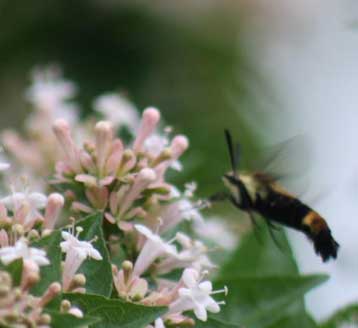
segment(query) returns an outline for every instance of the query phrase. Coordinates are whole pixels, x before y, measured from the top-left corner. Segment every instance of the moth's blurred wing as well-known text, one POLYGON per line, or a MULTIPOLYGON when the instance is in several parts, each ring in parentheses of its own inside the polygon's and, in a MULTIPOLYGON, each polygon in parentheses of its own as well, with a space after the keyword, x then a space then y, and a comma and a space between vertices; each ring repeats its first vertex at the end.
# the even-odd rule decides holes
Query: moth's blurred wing
POLYGON ((274 145, 264 147, 256 153, 257 155, 250 166, 253 171, 263 172, 282 185, 289 191, 299 197, 310 189, 310 174, 313 170, 314 156, 314 149, 310 144, 307 137, 303 135, 297 135, 274 145))

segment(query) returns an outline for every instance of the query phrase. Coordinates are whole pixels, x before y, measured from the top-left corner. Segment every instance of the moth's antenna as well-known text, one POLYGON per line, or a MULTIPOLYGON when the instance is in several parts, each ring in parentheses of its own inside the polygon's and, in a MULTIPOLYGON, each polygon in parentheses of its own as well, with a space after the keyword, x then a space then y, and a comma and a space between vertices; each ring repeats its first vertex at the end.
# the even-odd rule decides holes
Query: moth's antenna
POLYGON ((237 145, 237 151, 235 151, 231 135, 229 131, 230 130, 225 129, 225 135, 229 153, 230 159, 231 164, 234 176, 236 177, 237 173, 238 166, 238 162, 239 158, 238 159, 239 151, 239 145, 237 145))

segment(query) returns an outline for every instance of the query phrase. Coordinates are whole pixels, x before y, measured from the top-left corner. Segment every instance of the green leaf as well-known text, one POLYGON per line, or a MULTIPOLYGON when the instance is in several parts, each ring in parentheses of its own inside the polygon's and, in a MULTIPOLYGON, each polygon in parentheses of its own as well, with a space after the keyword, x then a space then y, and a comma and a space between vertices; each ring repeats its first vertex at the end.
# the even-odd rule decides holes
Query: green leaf
POLYGON ((297 313, 288 314, 284 317, 281 318, 268 327, 269 328, 303 328, 301 327, 308 328, 318 328, 318 326, 311 317, 307 314, 303 313, 299 313, 295 311, 297 313))
POLYGON ((47 313, 51 315, 51 327, 54 328, 66 328, 70 327, 73 328, 82 327, 86 327, 91 324, 93 324, 99 321, 100 319, 96 317, 88 316, 84 316, 83 318, 79 318, 70 314, 66 313, 62 313, 54 311, 49 311, 48 309, 47 313))
POLYGON ((357 304, 352 304, 347 306, 344 308, 339 310, 330 318, 319 327, 324 328, 338 328, 347 326, 358 327, 358 304, 356 303, 357 304))
POLYGON ((220 278, 236 275, 245 276, 266 276, 297 275, 299 274, 297 266, 294 259, 286 237, 283 232, 273 232, 277 241, 283 250, 280 249, 275 243, 269 233, 266 225, 260 224, 256 231, 258 234, 252 233, 244 237, 243 240, 228 262, 222 266, 219 275, 220 278))
POLYGON ((21 282, 23 266, 23 262, 22 259, 17 259, 19 260, 16 260, 7 265, 4 265, 4 264, 0 262, 0 269, 5 271, 9 273, 11 276, 13 282, 13 286, 19 286, 21 282))
POLYGON ((286 237, 284 233, 274 231, 275 237, 283 250, 277 246, 270 235, 266 225, 260 224, 255 233, 245 236, 230 260, 223 265, 218 276, 219 280, 216 285, 220 288, 224 284, 229 285, 229 295, 226 300, 227 304, 223 309, 220 316, 231 322, 237 322, 255 327, 285 328, 298 327, 301 322, 301 327, 313 328, 318 327, 305 311, 303 295, 306 291, 325 280, 327 276, 315 276, 301 277, 294 259, 286 237))
POLYGON ((326 280, 328 276, 318 275, 300 276, 249 277, 238 277, 234 279, 216 282, 218 289, 225 284, 229 287, 229 293, 226 299, 226 305, 222 309, 219 315, 222 318, 230 322, 237 322, 252 328, 256 328, 268 327, 286 315, 292 306, 296 306, 295 313, 297 310, 297 301, 309 290, 326 280))
POLYGON ((110 296, 112 289, 112 270, 109 255, 103 235, 102 224, 103 217, 102 213, 96 213, 76 223, 76 227, 80 226, 84 229, 80 234, 80 239, 82 240, 89 241, 95 238, 97 239, 91 244, 102 254, 103 259, 99 261, 92 259, 86 259, 78 271, 82 273, 86 276, 86 292, 88 293, 99 294, 105 296, 110 296))
POLYGON ((65 294, 64 298, 69 300, 73 304, 77 305, 87 315, 89 315, 101 318, 101 322, 91 325, 91 328, 144 328, 151 323, 157 318, 166 312, 166 307, 149 307, 126 302, 119 299, 108 299, 102 296, 86 294, 65 294))
POLYGON ((61 231, 53 231, 50 235, 42 238, 38 241, 35 242, 30 246, 39 248, 45 250, 48 258, 50 262, 50 265, 40 267, 40 273, 41 279, 31 290, 31 294, 38 296, 43 294, 47 289, 50 284, 54 282, 61 282, 61 276, 62 278, 61 269, 61 262, 62 256, 60 247, 61 237, 61 231))
POLYGON ((207 321, 205 322, 195 319, 195 328, 243 328, 243 326, 237 325, 238 324, 228 323, 215 318, 209 317, 207 321))

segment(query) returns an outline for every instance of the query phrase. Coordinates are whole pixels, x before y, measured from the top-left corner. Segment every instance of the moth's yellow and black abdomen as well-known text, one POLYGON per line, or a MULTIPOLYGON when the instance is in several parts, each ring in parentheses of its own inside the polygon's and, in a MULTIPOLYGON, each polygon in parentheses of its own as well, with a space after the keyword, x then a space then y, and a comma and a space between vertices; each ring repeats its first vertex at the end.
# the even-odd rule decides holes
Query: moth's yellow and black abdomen
POLYGON ((266 185, 267 189, 267 192, 264 198, 257 197, 253 205, 252 210, 260 213, 265 218, 279 223, 302 232, 313 242, 316 253, 320 255, 323 261, 327 261, 328 259, 337 257, 338 244, 333 237, 326 221, 315 211, 295 197, 286 192, 281 191, 281 189, 277 189, 275 185, 266 185))
POLYGON ((335 259, 337 257, 337 253, 339 245, 334 239, 328 226, 325 220, 315 211, 312 210, 304 217, 302 222, 303 228, 308 236, 313 242, 316 253, 320 255, 324 262, 330 259, 331 257, 335 259))

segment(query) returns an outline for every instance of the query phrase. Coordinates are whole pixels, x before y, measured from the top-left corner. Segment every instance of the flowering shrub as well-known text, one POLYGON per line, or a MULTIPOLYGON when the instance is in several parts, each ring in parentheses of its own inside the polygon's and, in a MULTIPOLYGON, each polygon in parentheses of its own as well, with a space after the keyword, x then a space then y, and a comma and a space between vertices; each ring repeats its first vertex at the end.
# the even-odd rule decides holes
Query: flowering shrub
MULTIPOLYGON (((254 233, 244 237, 236 250, 237 238, 219 218, 207 220, 203 218, 201 211, 209 203, 195 198, 196 182, 190 182, 181 187, 173 185, 167 178, 169 169, 179 174, 185 167, 182 156, 188 150, 189 142, 184 135, 173 135, 172 129, 161 124, 160 113, 156 108, 146 108, 141 116, 132 103, 119 94, 106 93, 94 101, 95 116, 80 120, 77 105, 72 101, 77 89, 73 83, 62 79, 59 70, 53 68, 43 71, 34 71, 32 84, 26 93, 26 98, 34 107, 27 119, 22 133, 9 130, 2 132, 1 138, 4 149, 0 163, 1 184, 0 211, 0 327, 82 327, 171 328, 186 327, 227 328, 252 327, 257 328, 318 327, 305 310, 303 295, 328 278, 321 275, 300 275, 284 234, 277 231, 276 238, 284 252, 277 248, 265 226, 259 227, 259 244, 254 233)), ((353 322, 357 316, 354 304, 319 327, 330 328, 353 322)))
POLYGON ((22 327, 63 327, 66 320, 71 320, 71 327, 91 325, 138 327, 193 327, 197 321, 208 321, 208 313, 218 313, 225 303, 224 298, 228 291, 226 286, 214 291, 209 275, 216 267, 208 255, 209 247, 197 237, 195 230, 205 234, 205 223, 199 211, 206 203, 191 201, 197 185, 188 183, 183 192, 166 180, 166 172, 170 169, 181 171, 182 165, 179 159, 189 146, 188 139, 182 135, 170 136, 171 128, 160 129, 160 111, 154 108, 145 109, 141 118, 133 105, 121 96, 114 94, 102 95, 93 105, 104 120, 96 122, 91 118, 80 122, 76 105, 69 101, 74 95, 76 88, 72 83, 61 79, 58 70, 52 69, 45 71, 35 71, 33 83, 25 95, 35 108, 26 123, 24 136, 10 129, 1 135, 8 162, 0 164, 6 184, 11 187, 10 194, 0 199, 0 325, 22 327), (126 128, 133 137, 133 141, 125 142, 118 136, 122 128, 126 128), (189 223, 189 234, 181 231, 184 221, 189 223), (40 191, 32 191, 32 185, 40 191), (19 175, 27 178, 16 179, 19 175))

